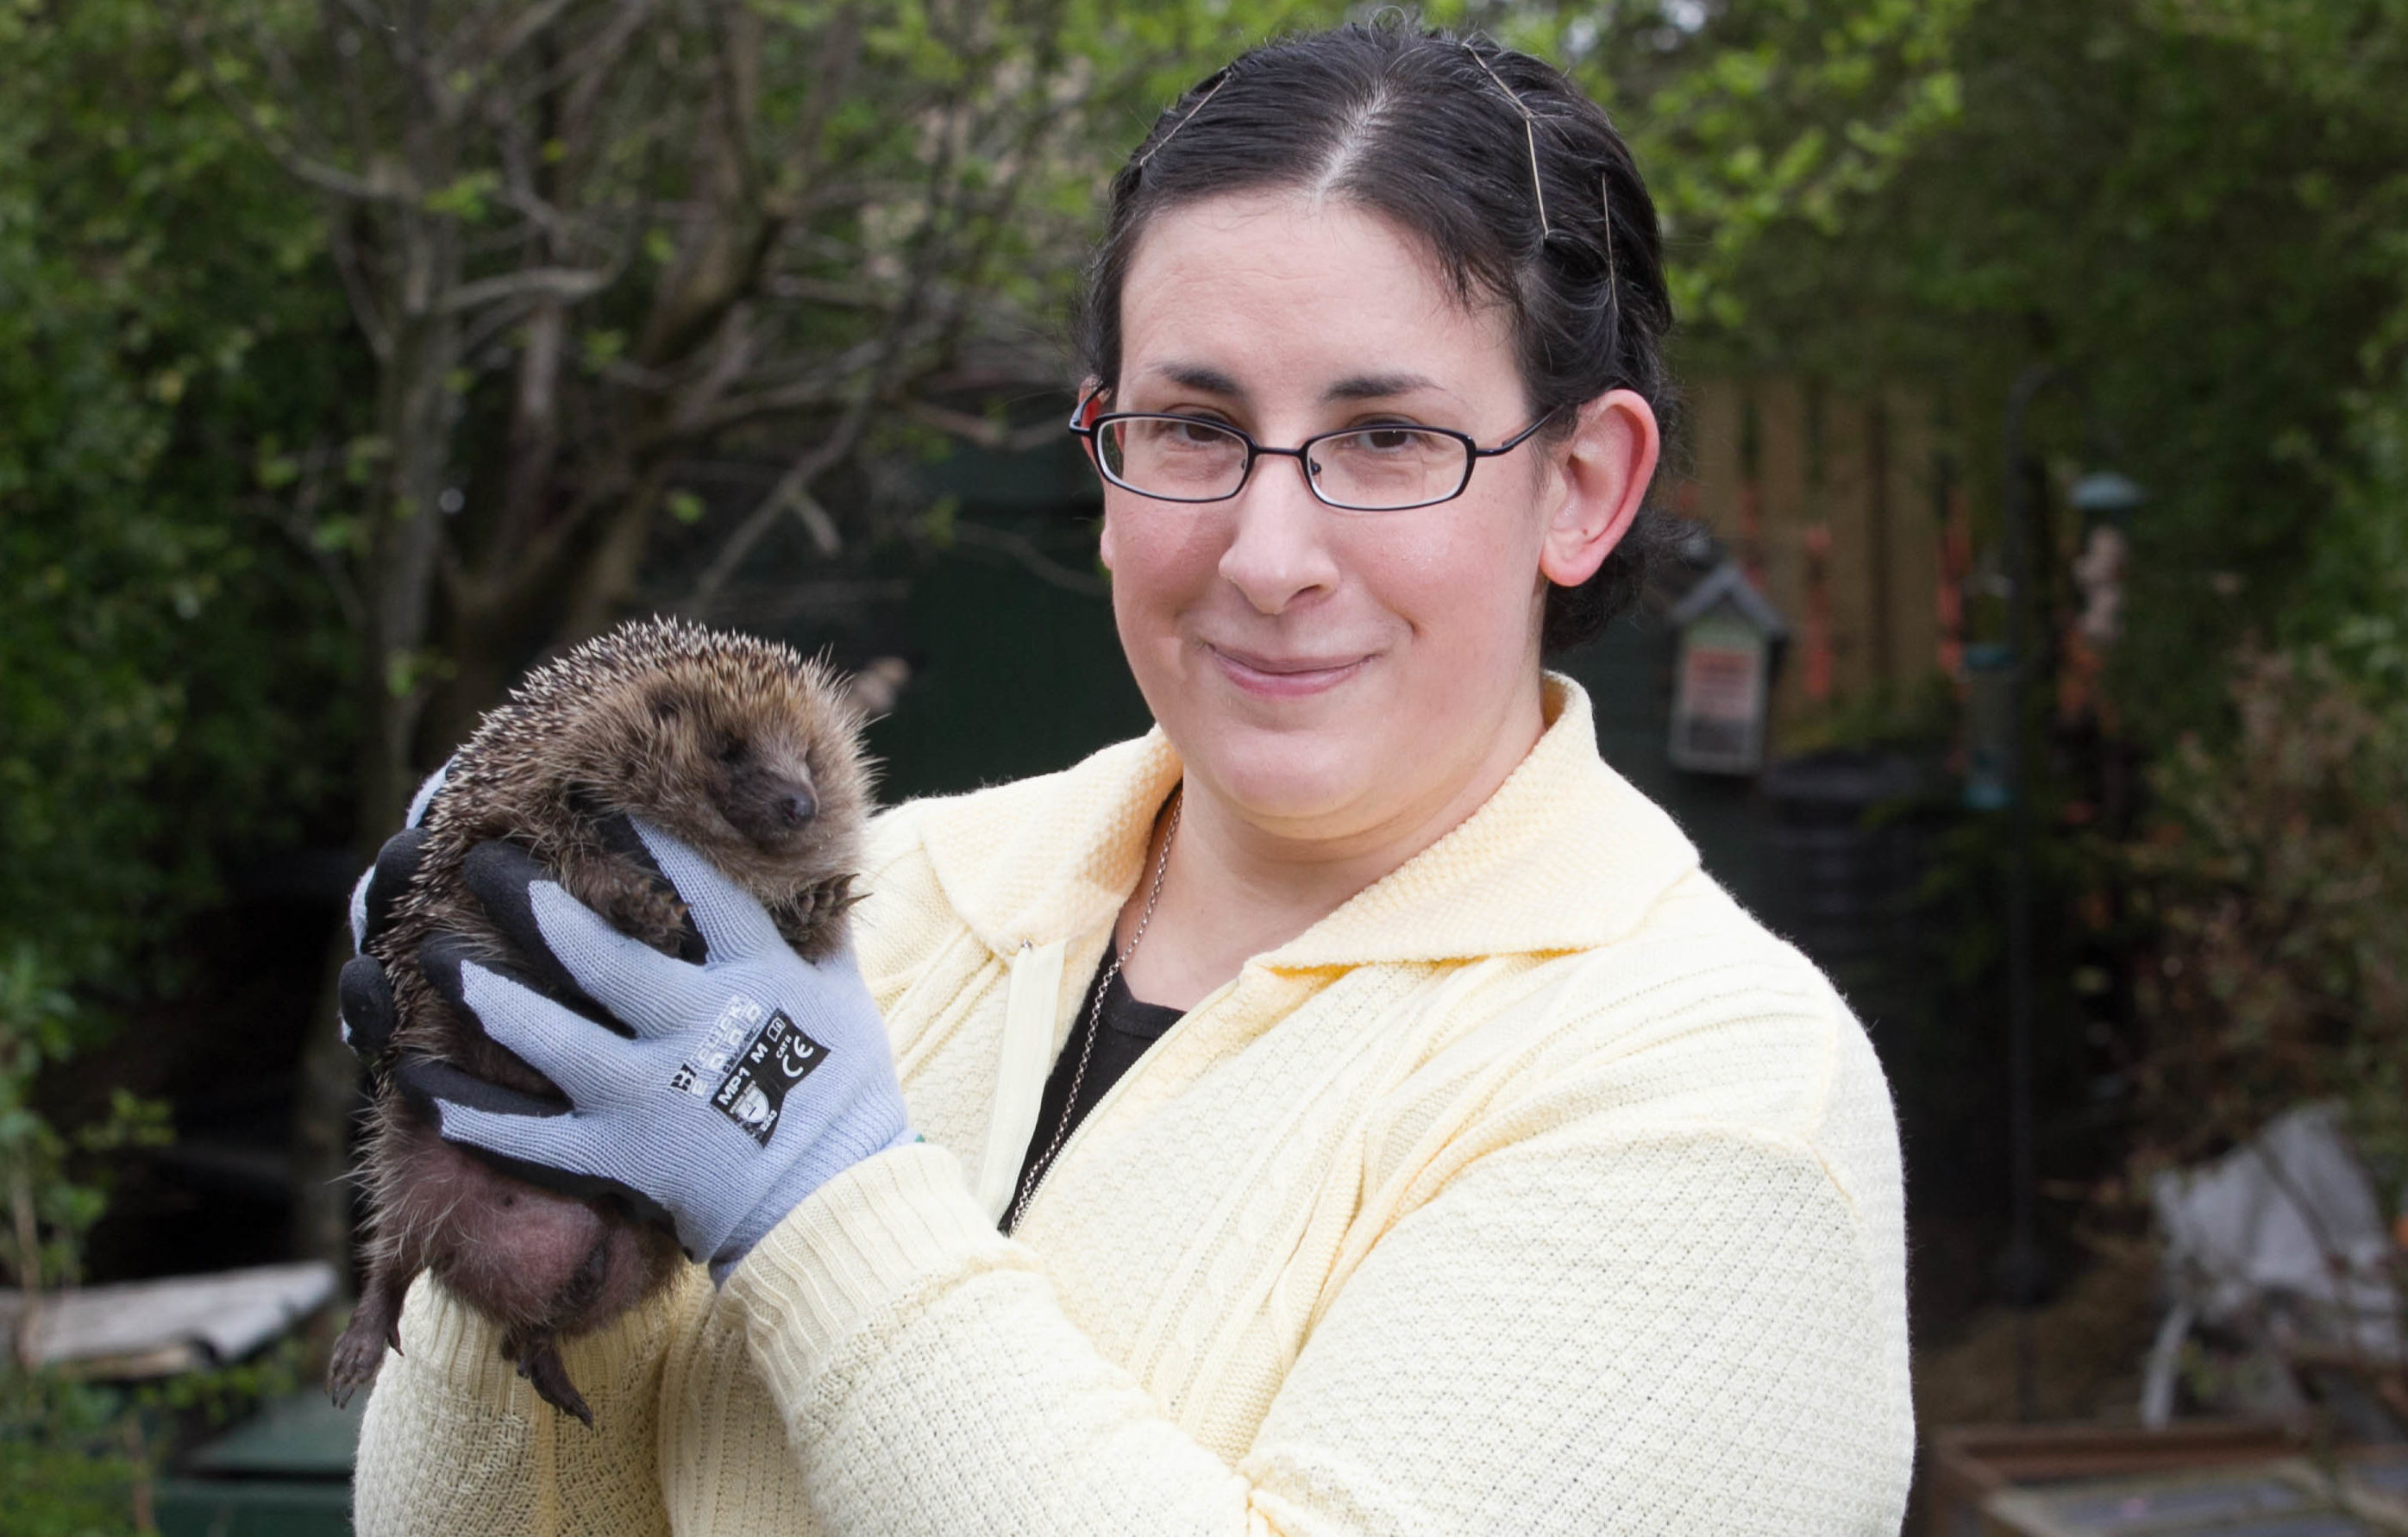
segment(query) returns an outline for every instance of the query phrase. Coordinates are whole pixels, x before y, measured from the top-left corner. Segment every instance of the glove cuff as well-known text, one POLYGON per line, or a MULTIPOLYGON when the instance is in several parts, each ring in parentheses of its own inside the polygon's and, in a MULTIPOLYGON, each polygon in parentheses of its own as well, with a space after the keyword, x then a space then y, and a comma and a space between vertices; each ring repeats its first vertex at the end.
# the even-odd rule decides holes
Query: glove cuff
POLYGON ((734 1269, 793 1211, 833 1177, 876 1155, 919 1142, 920 1137, 905 1123, 882 1139, 875 1130, 867 1136, 847 1136, 842 1123, 831 1129, 794 1171, 795 1177, 784 1181, 734 1228, 710 1257, 709 1268, 714 1282, 724 1285, 734 1269))
POLYGON ((830 1180, 776 1227, 727 1280, 722 1295, 744 1316, 754 1353, 785 1402, 787 1387, 801 1390, 852 1334, 927 1287, 979 1270, 1037 1270, 1032 1252, 1000 1234, 974 1198, 953 1154, 932 1143, 903 1147, 856 1164, 830 1180))

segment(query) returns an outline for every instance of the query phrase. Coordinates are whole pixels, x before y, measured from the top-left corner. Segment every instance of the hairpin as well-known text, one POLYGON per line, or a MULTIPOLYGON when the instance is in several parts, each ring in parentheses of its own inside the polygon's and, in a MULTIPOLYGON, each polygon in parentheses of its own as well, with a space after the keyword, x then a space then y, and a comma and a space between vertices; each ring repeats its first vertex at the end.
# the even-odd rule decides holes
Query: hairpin
POLYGON ((1611 194, 1611 168, 1600 174, 1600 198, 1604 215, 1604 243, 1607 256, 1610 303, 1618 289, 1618 280, 1614 252, 1614 234, 1612 216, 1611 194))
POLYGON ((1219 73, 1204 94, 1196 104, 1171 129, 1138 156, 1134 164, 1136 169, 1141 170, 1154 154, 1191 122, 1228 80, 1233 71, 1226 69, 1219 73))
POLYGON ((1542 241, 1552 237, 1552 227, 1547 216, 1542 186, 1541 182, 1535 139, 1535 117, 1519 95, 1508 87, 1468 40, 1461 45, 1465 50, 1514 106, 1524 119, 1535 197, 1542 232, 1542 241))

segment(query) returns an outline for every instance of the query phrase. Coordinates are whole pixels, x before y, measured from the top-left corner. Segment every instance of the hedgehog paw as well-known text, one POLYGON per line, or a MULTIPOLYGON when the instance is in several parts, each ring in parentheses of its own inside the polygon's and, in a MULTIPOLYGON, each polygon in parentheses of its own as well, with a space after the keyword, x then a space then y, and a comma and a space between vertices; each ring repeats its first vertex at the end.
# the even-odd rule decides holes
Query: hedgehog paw
POLYGON ((523 1335, 514 1333, 503 1341, 503 1350, 522 1377, 528 1382, 539 1397, 562 1413, 577 1419, 590 1429, 595 1425, 592 1411, 568 1375, 554 1335, 523 1335))

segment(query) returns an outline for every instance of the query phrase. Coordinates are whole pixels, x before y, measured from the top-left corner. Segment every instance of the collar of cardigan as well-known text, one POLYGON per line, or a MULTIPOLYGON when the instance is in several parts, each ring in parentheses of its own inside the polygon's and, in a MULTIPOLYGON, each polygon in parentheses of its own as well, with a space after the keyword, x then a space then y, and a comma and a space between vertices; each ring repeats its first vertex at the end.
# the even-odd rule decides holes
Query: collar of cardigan
MULTIPOLYGON (((1598 756, 1588 697, 1571 679, 1548 673, 1543 690, 1549 725, 1529 754, 1480 809, 1448 834, 1256 964, 1285 971, 1386 963, 1440 963, 1502 955, 1583 951, 1609 943, 1632 929, 1666 890, 1698 864, 1695 848, 1669 817, 1598 756)), ((1153 819, 1181 774, 1179 759, 1158 726, 1144 738, 1106 748, 1068 770, 922 806, 922 843, 954 910, 996 953, 1094 934, 1109 924, 1140 875, 1153 819)))

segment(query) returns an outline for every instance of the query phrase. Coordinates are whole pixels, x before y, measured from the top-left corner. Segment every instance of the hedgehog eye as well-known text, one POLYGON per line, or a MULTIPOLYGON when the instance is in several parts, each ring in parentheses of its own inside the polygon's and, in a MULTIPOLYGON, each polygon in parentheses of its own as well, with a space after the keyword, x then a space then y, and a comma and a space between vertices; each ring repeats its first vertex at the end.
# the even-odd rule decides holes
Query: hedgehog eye
POLYGON ((731 740, 720 749, 716 755, 719 762, 733 767, 745 757, 747 751, 747 745, 741 739, 731 740))

